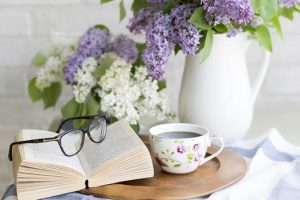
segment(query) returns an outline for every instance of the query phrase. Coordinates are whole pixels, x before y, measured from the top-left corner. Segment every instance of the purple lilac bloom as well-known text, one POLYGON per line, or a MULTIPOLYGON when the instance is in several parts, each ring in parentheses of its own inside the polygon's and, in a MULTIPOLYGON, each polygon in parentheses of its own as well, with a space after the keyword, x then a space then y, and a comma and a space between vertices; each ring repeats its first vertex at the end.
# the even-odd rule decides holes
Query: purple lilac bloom
POLYGON ((147 7, 149 8, 144 8, 140 10, 129 20, 129 25, 128 23, 127 27, 129 30, 131 32, 135 34, 139 34, 145 31, 146 27, 150 22, 151 21, 154 10, 155 10, 154 7, 147 7))
POLYGON ((177 6, 176 8, 172 9, 170 15, 173 22, 173 29, 174 27, 173 36, 173 40, 175 40, 175 43, 178 43, 182 49, 183 53, 186 55, 194 55, 198 48, 199 42, 200 44, 200 38, 203 36, 199 33, 202 32, 192 24, 188 22, 189 19, 193 13, 196 8, 196 6, 192 4, 185 4, 183 5, 177 6))
POLYGON ((234 37, 238 34, 244 31, 243 30, 242 28, 232 28, 230 29, 229 30, 226 35, 226 36, 230 38, 230 37, 234 37))
POLYGON ((111 51, 115 52, 116 54, 122 58, 127 62, 131 64, 135 62, 137 58, 138 54, 138 51, 136 47, 136 43, 131 39, 126 36, 121 34, 122 35, 117 36, 114 41, 111 45, 111 51))
POLYGON ((149 7, 143 8, 136 13, 129 21, 129 23, 126 27, 130 30, 129 31, 135 34, 139 34, 145 31, 148 24, 150 23, 155 12, 156 11, 161 8, 169 2, 169 0, 147 0, 147 2, 152 4, 154 4, 149 7))
POLYGON ((216 25, 221 23, 225 24, 229 24, 231 21, 236 24, 239 25, 245 24, 249 23, 252 19, 254 15, 254 12, 250 0, 202 0, 204 9, 206 10, 206 19, 210 25, 216 25))
POLYGON ((143 53, 142 57, 148 69, 149 75, 154 78, 160 80, 162 79, 165 71, 165 66, 171 53, 175 46, 174 43, 170 37, 172 32, 173 32, 172 27, 171 19, 169 15, 163 15, 161 12, 156 14, 151 22, 146 29, 146 43, 147 47, 143 53))
POLYGON ((171 10, 170 14, 165 14, 165 15, 160 12, 155 14, 153 19, 148 25, 146 29, 146 43, 147 47, 143 54, 143 59, 148 69, 149 74, 152 78, 157 79, 162 79, 164 75, 165 70, 165 66, 171 53, 175 46, 175 44, 179 44, 182 50, 185 55, 194 55, 197 50, 202 36, 200 31, 193 25, 188 22, 190 17, 196 8, 196 6, 192 4, 188 4, 186 5, 181 5, 171 10))
POLYGON ((67 64, 64 70, 64 77, 67 83, 71 84, 75 84, 74 77, 74 76, 77 71, 81 66, 82 62, 88 57, 93 57, 98 58, 103 54, 106 47, 110 39, 110 34, 105 30, 101 30, 94 27, 91 27, 85 34, 80 37, 78 44, 77 52, 72 55, 71 54, 68 58, 67 64))
POLYGON ((297 2, 297 0, 279 0, 279 4, 281 7, 290 8, 295 6, 297 2))
POLYGON ((81 54, 87 57, 94 57, 99 58, 102 54, 109 41, 110 37, 110 34, 105 30, 98 29, 94 27, 91 27, 86 33, 80 37, 77 51, 81 54))
POLYGON ((67 65, 64 69, 64 78, 68 84, 74 84, 74 75, 77 71, 80 67, 81 68, 82 63, 86 58, 86 57, 80 54, 76 53, 69 56, 67 61, 67 65))

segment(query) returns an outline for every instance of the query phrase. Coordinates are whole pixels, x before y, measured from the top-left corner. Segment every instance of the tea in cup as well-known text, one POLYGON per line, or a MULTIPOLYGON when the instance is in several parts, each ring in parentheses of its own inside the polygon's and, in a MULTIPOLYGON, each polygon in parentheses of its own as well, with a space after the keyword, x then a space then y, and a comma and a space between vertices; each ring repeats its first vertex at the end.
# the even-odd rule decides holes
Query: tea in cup
POLYGON ((165 124, 159 125, 152 127, 149 131, 150 133, 149 138, 150 146, 156 161, 159 164, 163 171, 174 174, 184 174, 192 172, 198 168, 201 165, 207 162, 215 157, 221 153, 224 147, 224 143, 222 137, 210 137, 208 129, 202 126, 193 124, 181 123, 171 123, 169 124, 165 124), (205 157, 206 152, 208 147, 211 146, 211 140, 219 140, 221 144, 219 150, 213 154, 207 157, 205 157))

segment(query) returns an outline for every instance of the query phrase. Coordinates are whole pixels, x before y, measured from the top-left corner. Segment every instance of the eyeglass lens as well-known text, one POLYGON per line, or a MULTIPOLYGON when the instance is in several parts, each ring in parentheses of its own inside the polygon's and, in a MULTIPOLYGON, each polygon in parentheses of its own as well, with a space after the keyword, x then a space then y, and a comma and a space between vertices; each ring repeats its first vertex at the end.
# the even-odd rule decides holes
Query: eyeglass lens
POLYGON ((89 127, 89 130, 91 138, 95 141, 93 142, 98 142, 96 143, 103 141, 104 138, 106 133, 106 120, 103 118, 96 118, 96 119, 92 121, 89 127))
POLYGON ((64 152, 69 156, 75 155, 76 154, 81 150, 83 143, 84 139, 84 135, 83 131, 79 130, 72 130, 68 132, 61 137, 61 145, 64 152))

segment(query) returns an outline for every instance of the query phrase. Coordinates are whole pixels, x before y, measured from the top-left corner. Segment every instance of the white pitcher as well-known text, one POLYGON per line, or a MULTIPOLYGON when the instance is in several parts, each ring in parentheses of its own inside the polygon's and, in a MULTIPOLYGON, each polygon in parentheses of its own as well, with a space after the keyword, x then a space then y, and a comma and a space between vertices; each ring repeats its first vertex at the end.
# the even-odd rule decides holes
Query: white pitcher
POLYGON ((242 33, 233 38, 229 38, 224 34, 217 34, 213 36, 213 46, 210 56, 201 64, 201 54, 186 57, 184 74, 183 75, 179 100, 179 117, 181 122, 193 123, 203 125, 207 127, 213 135, 218 135, 223 137, 226 144, 230 144, 243 138, 247 131, 252 121, 253 107, 255 100, 268 68, 270 53, 264 50, 260 70, 251 87, 249 80, 246 62, 246 51, 251 41, 246 33, 242 33))

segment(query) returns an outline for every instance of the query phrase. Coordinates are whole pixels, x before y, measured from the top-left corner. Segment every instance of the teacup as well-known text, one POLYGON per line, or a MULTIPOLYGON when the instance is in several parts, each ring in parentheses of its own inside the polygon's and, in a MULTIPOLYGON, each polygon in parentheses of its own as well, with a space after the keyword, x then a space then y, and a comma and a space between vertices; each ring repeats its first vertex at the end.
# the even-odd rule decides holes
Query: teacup
POLYGON ((202 126, 193 124, 181 123, 171 123, 169 124, 165 124, 159 125, 152 127, 149 131, 150 133, 149 138, 150 146, 157 164, 160 165, 163 171, 174 174, 184 174, 192 172, 198 168, 201 165, 207 162, 215 157, 221 153, 224 147, 224 143, 222 137, 210 137, 208 129, 202 126), (221 144, 219 149, 213 154, 207 157, 205 157, 206 152, 208 147, 211 146, 211 140, 219 140, 221 144))

